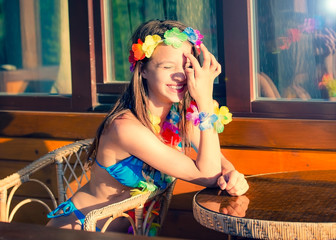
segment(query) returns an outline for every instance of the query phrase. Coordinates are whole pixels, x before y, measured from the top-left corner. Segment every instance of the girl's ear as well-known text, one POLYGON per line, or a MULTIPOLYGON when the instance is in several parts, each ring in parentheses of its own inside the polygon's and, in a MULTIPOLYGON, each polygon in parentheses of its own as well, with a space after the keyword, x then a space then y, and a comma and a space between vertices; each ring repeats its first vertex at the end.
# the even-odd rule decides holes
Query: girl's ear
POLYGON ((147 72, 147 71, 145 66, 141 61, 140 66, 140 71, 142 78, 148 79, 146 78, 147 72))

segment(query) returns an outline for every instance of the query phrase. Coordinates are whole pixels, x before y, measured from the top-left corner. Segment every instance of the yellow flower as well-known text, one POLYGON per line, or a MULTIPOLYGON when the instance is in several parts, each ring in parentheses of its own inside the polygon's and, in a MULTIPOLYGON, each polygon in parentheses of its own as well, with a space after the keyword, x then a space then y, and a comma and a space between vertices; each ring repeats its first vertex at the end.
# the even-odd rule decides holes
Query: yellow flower
POLYGON ((223 106, 219 108, 219 106, 218 102, 214 100, 214 113, 218 116, 218 120, 214 123, 214 127, 218 133, 219 133, 223 132, 224 128, 224 126, 232 121, 232 113, 230 113, 228 108, 225 106, 223 106))
POLYGON ((147 37, 146 35, 145 41, 142 46, 142 50, 145 52, 145 56, 148 58, 150 58, 153 52, 156 47, 161 41, 161 37, 158 35, 148 35, 147 37))
POLYGON ((222 124, 226 125, 232 121, 232 113, 230 113, 228 108, 225 106, 221 106, 219 109, 219 105, 217 101, 215 100, 213 100, 214 108, 214 112, 218 117, 222 124))
POLYGON ((232 113, 230 113, 228 108, 226 106, 222 106, 219 110, 219 114, 217 115, 222 116, 224 117, 221 117, 221 122, 225 125, 231 122, 232 120, 232 113))
POLYGON ((154 115, 149 112, 148 114, 149 116, 149 120, 151 121, 153 129, 156 134, 159 134, 160 133, 161 129, 160 125, 159 125, 161 121, 160 117, 154 115))

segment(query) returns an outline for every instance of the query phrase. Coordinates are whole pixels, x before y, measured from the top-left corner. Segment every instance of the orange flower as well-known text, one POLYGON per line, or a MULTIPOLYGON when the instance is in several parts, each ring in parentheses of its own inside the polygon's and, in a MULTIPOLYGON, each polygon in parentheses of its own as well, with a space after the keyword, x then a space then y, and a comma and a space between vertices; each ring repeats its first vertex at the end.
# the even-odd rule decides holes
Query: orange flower
POLYGON ((133 44, 132 46, 132 50, 134 54, 134 58, 136 61, 141 60, 145 58, 145 53, 142 49, 143 41, 142 43, 141 39, 138 39, 138 43, 137 44, 133 44))

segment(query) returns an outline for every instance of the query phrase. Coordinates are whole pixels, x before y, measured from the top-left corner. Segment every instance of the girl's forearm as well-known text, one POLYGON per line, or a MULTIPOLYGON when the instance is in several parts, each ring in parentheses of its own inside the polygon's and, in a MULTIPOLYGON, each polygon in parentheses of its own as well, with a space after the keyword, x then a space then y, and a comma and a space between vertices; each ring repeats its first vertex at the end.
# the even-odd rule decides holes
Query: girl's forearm
MULTIPOLYGON (((208 177, 217 177, 221 172, 221 166, 220 145, 219 141, 218 134, 213 128, 211 128, 204 130, 200 131, 200 140, 197 159, 196 160, 196 164, 199 169, 201 173, 208 177)), ((205 112, 212 116, 213 112, 213 100, 206 102, 198 103, 199 112, 205 112)))
POLYGON ((215 176, 216 176, 221 173, 221 164, 219 151, 220 147, 219 143, 218 134, 212 129, 208 129, 201 132, 200 144, 198 154, 196 161, 196 164, 199 169, 202 173, 203 174, 210 177, 215 176))

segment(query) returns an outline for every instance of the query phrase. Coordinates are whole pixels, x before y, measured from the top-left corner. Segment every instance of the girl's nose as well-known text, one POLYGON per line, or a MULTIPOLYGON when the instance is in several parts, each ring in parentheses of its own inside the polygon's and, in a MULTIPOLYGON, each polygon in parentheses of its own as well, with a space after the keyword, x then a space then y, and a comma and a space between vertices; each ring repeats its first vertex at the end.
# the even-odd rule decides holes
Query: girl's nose
POLYGON ((172 74, 171 77, 173 79, 177 81, 185 81, 186 77, 185 72, 183 71, 179 72, 177 72, 172 74))

